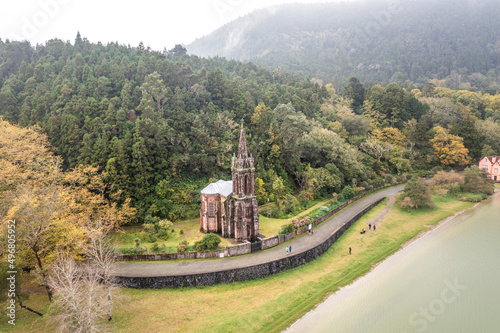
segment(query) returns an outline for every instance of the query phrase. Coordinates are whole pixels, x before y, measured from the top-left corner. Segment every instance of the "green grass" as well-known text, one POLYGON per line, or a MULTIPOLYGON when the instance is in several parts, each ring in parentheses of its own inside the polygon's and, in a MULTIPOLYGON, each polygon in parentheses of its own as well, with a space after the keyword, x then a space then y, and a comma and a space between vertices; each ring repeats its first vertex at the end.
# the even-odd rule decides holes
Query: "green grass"
MULTIPOLYGON (((445 218, 474 204, 462 202, 454 198, 436 195, 434 199, 437 207, 414 211, 401 210, 397 203, 378 225, 376 231, 369 231, 363 235, 358 234, 369 219, 376 217, 386 205, 385 200, 353 225, 324 255, 312 262, 292 270, 258 280, 207 287, 191 288, 172 290, 137 290, 127 289, 121 290, 120 302, 116 302, 116 309, 112 325, 113 330, 119 332, 251 332, 280 332, 311 309, 332 293, 370 271, 374 265, 380 262, 399 249, 405 243, 445 218), (352 255, 348 255, 348 247, 352 247, 352 255)), ((26 323, 23 327, 29 330, 16 330, 16 332, 44 332, 43 319, 38 325, 26 323)))
MULTIPOLYGON (((158 238, 156 242, 159 246, 164 245, 168 247, 176 248, 180 242, 186 240, 191 245, 203 238, 204 234, 199 231, 200 226, 199 219, 194 220, 189 220, 175 223, 173 227, 175 233, 169 233, 170 237, 166 240, 158 238), (184 231, 182 235, 180 234, 181 230, 184 231)), ((135 247, 135 238, 140 238, 143 233, 140 229, 134 228, 125 228, 120 231, 116 231, 111 234, 111 238, 117 245, 118 249, 130 248, 135 247)), ((153 243, 152 242, 148 242, 146 237, 145 241, 141 239, 140 244, 141 247, 146 247, 150 249, 153 243)), ((224 245, 224 241, 223 243, 220 245, 224 245)))

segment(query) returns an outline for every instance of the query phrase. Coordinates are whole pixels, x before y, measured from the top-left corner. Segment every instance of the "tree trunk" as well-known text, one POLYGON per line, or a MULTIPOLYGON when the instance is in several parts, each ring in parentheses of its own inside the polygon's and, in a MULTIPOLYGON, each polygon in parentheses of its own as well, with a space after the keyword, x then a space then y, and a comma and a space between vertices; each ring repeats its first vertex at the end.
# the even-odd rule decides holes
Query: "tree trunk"
POLYGON ((40 316, 43 316, 43 314, 24 305, 22 303, 21 299, 19 295, 17 295, 17 299, 18 297, 20 307, 25 309, 40 316))
POLYGON ((37 263, 40 270, 40 273, 42 277, 44 285, 46 289, 49 300, 52 304, 53 293, 49 285, 48 284, 46 276, 44 272, 42 263, 39 255, 38 252, 35 247, 30 248, 32 249, 34 253, 37 260, 37 263))

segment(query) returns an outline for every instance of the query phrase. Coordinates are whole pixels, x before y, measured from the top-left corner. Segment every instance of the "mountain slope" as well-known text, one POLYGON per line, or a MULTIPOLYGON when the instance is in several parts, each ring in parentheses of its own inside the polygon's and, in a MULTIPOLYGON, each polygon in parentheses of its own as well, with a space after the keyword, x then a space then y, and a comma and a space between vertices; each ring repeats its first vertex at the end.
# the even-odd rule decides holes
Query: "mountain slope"
POLYGON ((338 3, 307 5, 298 4, 284 5, 258 11, 239 19, 200 39, 187 46, 188 52, 202 56, 219 56, 248 61, 272 69, 278 68, 307 77, 313 77, 335 82, 345 82, 349 76, 356 76, 366 83, 385 82, 393 81, 403 83, 408 80, 415 83, 423 83, 431 79, 448 79, 451 86, 458 87, 466 81, 482 89, 489 87, 495 89, 500 61, 500 4, 493 0, 443 0, 438 2, 423 0, 419 1, 381 1, 338 3))

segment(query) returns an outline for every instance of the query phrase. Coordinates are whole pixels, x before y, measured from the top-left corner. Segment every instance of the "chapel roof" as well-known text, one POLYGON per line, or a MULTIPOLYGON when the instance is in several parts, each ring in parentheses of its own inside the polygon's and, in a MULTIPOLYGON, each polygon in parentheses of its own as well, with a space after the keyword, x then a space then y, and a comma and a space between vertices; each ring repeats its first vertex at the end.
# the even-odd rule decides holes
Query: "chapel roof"
POLYGON ((233 191, 232 185, 232 181, 228 181, 220 180, 218 181, 210 184, 201 191, 202 194, 219 194, 228 197, 233 191))

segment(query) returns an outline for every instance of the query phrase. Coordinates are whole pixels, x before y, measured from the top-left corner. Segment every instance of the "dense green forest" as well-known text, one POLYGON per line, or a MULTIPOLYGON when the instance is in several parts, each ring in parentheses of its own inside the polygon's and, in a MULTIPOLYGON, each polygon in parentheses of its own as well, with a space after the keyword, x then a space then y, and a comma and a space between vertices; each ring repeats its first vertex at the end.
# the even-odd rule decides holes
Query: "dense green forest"
POLYGON ((494 93, 500 90, 500 8, 497 0, 422 0, 380 1, 355 1, 312 5, 296 4, 283 5, 257 11, 228 24, 209 35, 198 40, 187 46, 188 52, 201 56, 221 56, 233 59, 251 61, 270 70, 284 71, 309 78, 314 78, 344 86, 350 76, 357 76, 363 84, 387 83, 394 82, 408 86, 412 83, 423 84, 432 79, 446 79, 446 86, 453 89, 478 89, 494 93))
POLYGON ((27 42, 0 41, 0 114, 4 120, 25 127, 37 126, 47 134, 55 152, 63 158, 65 170, 82 164, 96 166, 105 172, 110 194, 120 191, 132 199, 139 221, 157 218, 181 219, 199 206, 199 192, 211 179, 230 178, 230 160, 237 147, 241 118, 245 125, 249 149, 256 161, 256 193, 260 202, 278 199, 285 203, 276 209, 283 211, 297 203, 341 192, 346 186, 354 191, 379 184, 395 175, 401 178, 414 171, 427 170, 435 166, 461 167, 480 158, 482 154, 500 154, 500 95, 450 90, 430 83, 405 89, 396 84, 364 86, 355 77, 350 80, 340 96, 331 84, 322 85, 281 73, 271 72, 251 64, 217 58, 205 59, 188 55, 181 45, 169 51, 157 52, 143 46, 133 47, 112 43, 105 45, 92 43, 78 35, 74 43, 54 39, 43 45, 32 46, 27 42))

